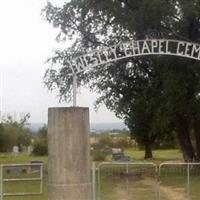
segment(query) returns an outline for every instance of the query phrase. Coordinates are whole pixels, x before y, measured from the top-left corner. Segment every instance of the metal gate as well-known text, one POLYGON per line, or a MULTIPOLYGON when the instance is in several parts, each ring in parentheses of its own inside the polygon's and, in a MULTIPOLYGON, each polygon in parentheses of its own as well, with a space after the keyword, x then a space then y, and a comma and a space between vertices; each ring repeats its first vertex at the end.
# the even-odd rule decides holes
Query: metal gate
POLYGON ((200 196, 200 192, 199 188, 200 182, 200 163, 176 163, 172 162, 174 163, 164 163, 160 164, 159 169, 160 188, 159 189, 159 199, 161 200, 165 198, 170 199, 183 199, 194 200, 198 200, 200 196))
POLYGON ((41 195, 43 192, 43 164, 16 164, 0 165, 0 193, 1 191, 0 200, 2 200, 8 196, 24 196, 37 195, 41 195))
POLYGON ((153 200, 158 199, 159 192, 158 191, 158 183, 157 179, 158 169, 156 164, 152 163, 138 163, 128 162, 124 163, 120 162, 109 162, 111 163, 105 162, 107 163, 100 163, 96 168, 96 174, 93 173, 93 179, 93 183, 96 183, 96 190, 93 186, 93 199, 102 200, 109 200, 113 199, 118 200, 124 199, 129 200, 129 199, 140 200, 146 200, 144 199, 153 200), (94 177, 96 177, 96 181, 95 179, 94 177))
POLYGON ((138 163, 129 162, 125 163, 109 162, 104 162, 99 164, 93 164, 93 200, 134 200, 199 200, 200 195, 200 191, 199 187, 200 183, 200 163, 177 163, 173 162, 163 163, 159 165, 152 163, 144 163, 146 162, 138 163))

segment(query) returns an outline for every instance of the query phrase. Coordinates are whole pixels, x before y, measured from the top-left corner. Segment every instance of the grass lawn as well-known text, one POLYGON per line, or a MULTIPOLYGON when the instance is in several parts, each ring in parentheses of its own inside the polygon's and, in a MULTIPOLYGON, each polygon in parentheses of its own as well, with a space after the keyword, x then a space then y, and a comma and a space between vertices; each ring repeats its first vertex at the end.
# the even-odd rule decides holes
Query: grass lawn
MULTIPOLYGON (((122 199, 127 200, 131 199, 140 200, 146 199, 151 200, 155 200, 158 195, 158 190, 155 179, 147 178, 146 181, 143 179, 136 181, 132 178, 128 178, 122 179, 118 177, 111 178, 108 173, 101 177, 101 183, 100 187, 101 195, 100 193, 101 200, 115 200, 122 199)), ((4 199, 9 200, 47 200, 47 182, 48 176, 47 165, 48 161, 47 157, 39 157, 24 155, 20 155, 16 157, 10 154, 0 154, 0 164, 10 164, 17 163, 15 164, 24 163, 29 163, 33 160, 38 160, 43 161, 44 165, 44 195, 34 196, 4 197, 4 199)), ((176 177, 176 181, 170 181, 170 178, 175 178, 174 175, 168 176, 163 178, 163 184, 161 184, 162 196, 161 194, 162 200, 173 200, 169 194, 173 195, 185 194, 185 178, 179 180, 176 177)), ((150 160, 149 162, 153 162, 159 164, 163 162, 170 161, 182 161, 182 156, 180 150, 157 150, 153 152, 154 156, 154 160, 150 160)), ((23 182, 21 183, 5 183, 4 188, 5 192, 18 192, 35 191, 39 189, 39 183, 35 182, 23 182)), ((198 200, 200 195, 200 178, 196 176, 192 177, 191 190, 191 200, 198 200)), ((126 149, 125 154, 132 157, 135 162, 144 161, 144 152, 130 149, 126 149)), ((182 199, 179 200, 185 200, 184 198, 182 199)))
MULTIPOLYGON (((153 153, 154 160, 153 158, 152 162, 159 164, 163 162, 170 161, 183 161, 182 156, 182 152, 181 154, 180 150, 176 150, 172 149, 174 150, 154 150, 153 153)), ((133 161, 144 161, 144 151, 140 151, 131 149, 126 149, 124 152, 126 155, 131 157, 132 159, 133 157, 133 161)), ((151 161, 150 159, 149 161, 151 161)))
MULTIPOLYGON (((155 178, 142 176, 139 180, 134 180, 134 177, 125 178, 123 181, 123 176, 119 177, 123 170, 126 171, 126 166, 115 165, 111 164, 110 166, 108 165, 100 170, 100 185, 98 193, 98 196, 100 196, 100 200, 113 200, 111 199, 120 200, 122 199, 127 200, 146 200, 144 199, 153 200, 199 200, 200 194, 200 190, 197 188, 200 188, 200 167, 198 167, 198 171, 194 174, 190 176, 190 191, 191 192, 187 193, 187 181, 186 170, 181 166, 175 166, 173 170, 169 170, 168 168, 164 169, 164 174, 162 171, 162 175, 160 185, 158 183, 155 178), (117 179, 116 173, 118 173, 118 177, 117 179)), ((178 150, 156 150, 153 152, 154 158, 153 160, 144 160, 144 151, 139 151, 131 149, 125 149, 124 154, 132 158, 134 162, 152 162, 158 164, 169 161, 176 161, 183 162, 182 153, 178 150)), ((107 160, 110 161, 112 157, 108 157, 107 160)), ((144 174, 144 169, 141 169, 142 174, 144 174)))

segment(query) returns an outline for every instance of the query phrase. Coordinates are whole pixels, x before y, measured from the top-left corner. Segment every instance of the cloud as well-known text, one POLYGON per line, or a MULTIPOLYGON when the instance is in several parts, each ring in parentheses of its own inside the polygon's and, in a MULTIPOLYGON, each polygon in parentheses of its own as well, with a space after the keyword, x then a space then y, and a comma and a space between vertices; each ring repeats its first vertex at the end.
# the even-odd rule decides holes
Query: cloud
MULTIPOLYGON (((1 30, 0 35, 0 67, 3 68, 3 82, 1 85, 1 90, 3 97, 3 114, 24 113, 31 113, 31 122, 47 122, 47 111, 48 107, 59 106, 70 106, 64 103, 60 105, 55 93, 49 93, 42 83, 43 74, 48 66, 44 64, 45 60, 52 54, 52 50, 57 48, 58 44, 54 41, 57 33, 59 32, 41 18, 41 10, 45 5, 47 1, 37 0, 8 0, 4 1, 0 1, 0 26, 1 30)), ((93 109, 93 103, 96 98, 96 94, 91 93, 87 90, 82 90, 85 92, 79 95, 80 100, 78 100, 80 106, 86 106, 90 107, 91 117, 91 121, 96 122, 115 122, 120 120, 115 118, 113 113, 108 112, 104 106, 98 113, 95 113, 93 109)), ((62 4, 63 0, 57 1, 54 0, 50 2, 62 4)))

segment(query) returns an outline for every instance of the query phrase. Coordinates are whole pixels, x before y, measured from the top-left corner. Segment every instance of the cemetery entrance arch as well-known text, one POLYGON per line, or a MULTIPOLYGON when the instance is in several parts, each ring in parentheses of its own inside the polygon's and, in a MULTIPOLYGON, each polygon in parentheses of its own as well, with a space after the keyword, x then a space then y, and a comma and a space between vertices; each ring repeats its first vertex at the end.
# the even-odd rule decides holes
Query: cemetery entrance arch
POLYGON ((76 106, 76 90, 77 86, 76 81, 76 76, 77 74, 87 70, 90 70, 95 67, 127 58, 134 57, 149 55, 166 55, 183 57, 196 60, 200 60, 200 44, 184 41, 165 39, 149 39, 145 40, 135 40, 126 42, 122 42, 118 44, 108 47, 99 49, 77 57, 69 59, 65 63, 67 67, 71 69, 71 74, 74 77, 73 82, 73 97, 74 100, 72 105, 76 106))
POLYGON ((113 62, 127 58, 149 55, 167 55, 184 57, 196 60, 200 60, 200 44, 193 43, 185 41, 162 39, 149 39, 147 40, 142 40, 123 42, 116 45, 96 50, 80 56, 65 61, 65 65, 72 71, 69 75, 73 76, 73 103, 74 107, 66 108, 49 108, 48 119, 48 131, 49 161, 49 200, 54 200, 57 198, 64 200, 69 199, 79 199, 83 200, 90 199, 91 193, 90 170, 89 141, 89 109, 87 108, 76 107, 77 74, 108 63, 113 62))

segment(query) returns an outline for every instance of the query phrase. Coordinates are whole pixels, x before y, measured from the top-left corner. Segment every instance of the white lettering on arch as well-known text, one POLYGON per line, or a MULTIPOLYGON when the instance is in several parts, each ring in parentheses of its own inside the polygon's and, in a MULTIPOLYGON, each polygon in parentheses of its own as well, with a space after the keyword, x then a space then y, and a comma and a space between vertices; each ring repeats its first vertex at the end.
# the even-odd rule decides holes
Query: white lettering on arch
POLYGON ((136 40, 125 42, 120 43, 116 45, 99 50, 95 50, 84 55, 78 57, 71 60, 67 60, 65 63, 72 71, 72 73, 79 73, 83 71, 88 70, 94 67, 123 59, 133 57, 147 55, 170 55, 177 56, 186 57, 191 59, 200 60, 200 44, 187 42, 188 41, 184 41, 165 39, 148 39, 146 40, 136 40))

